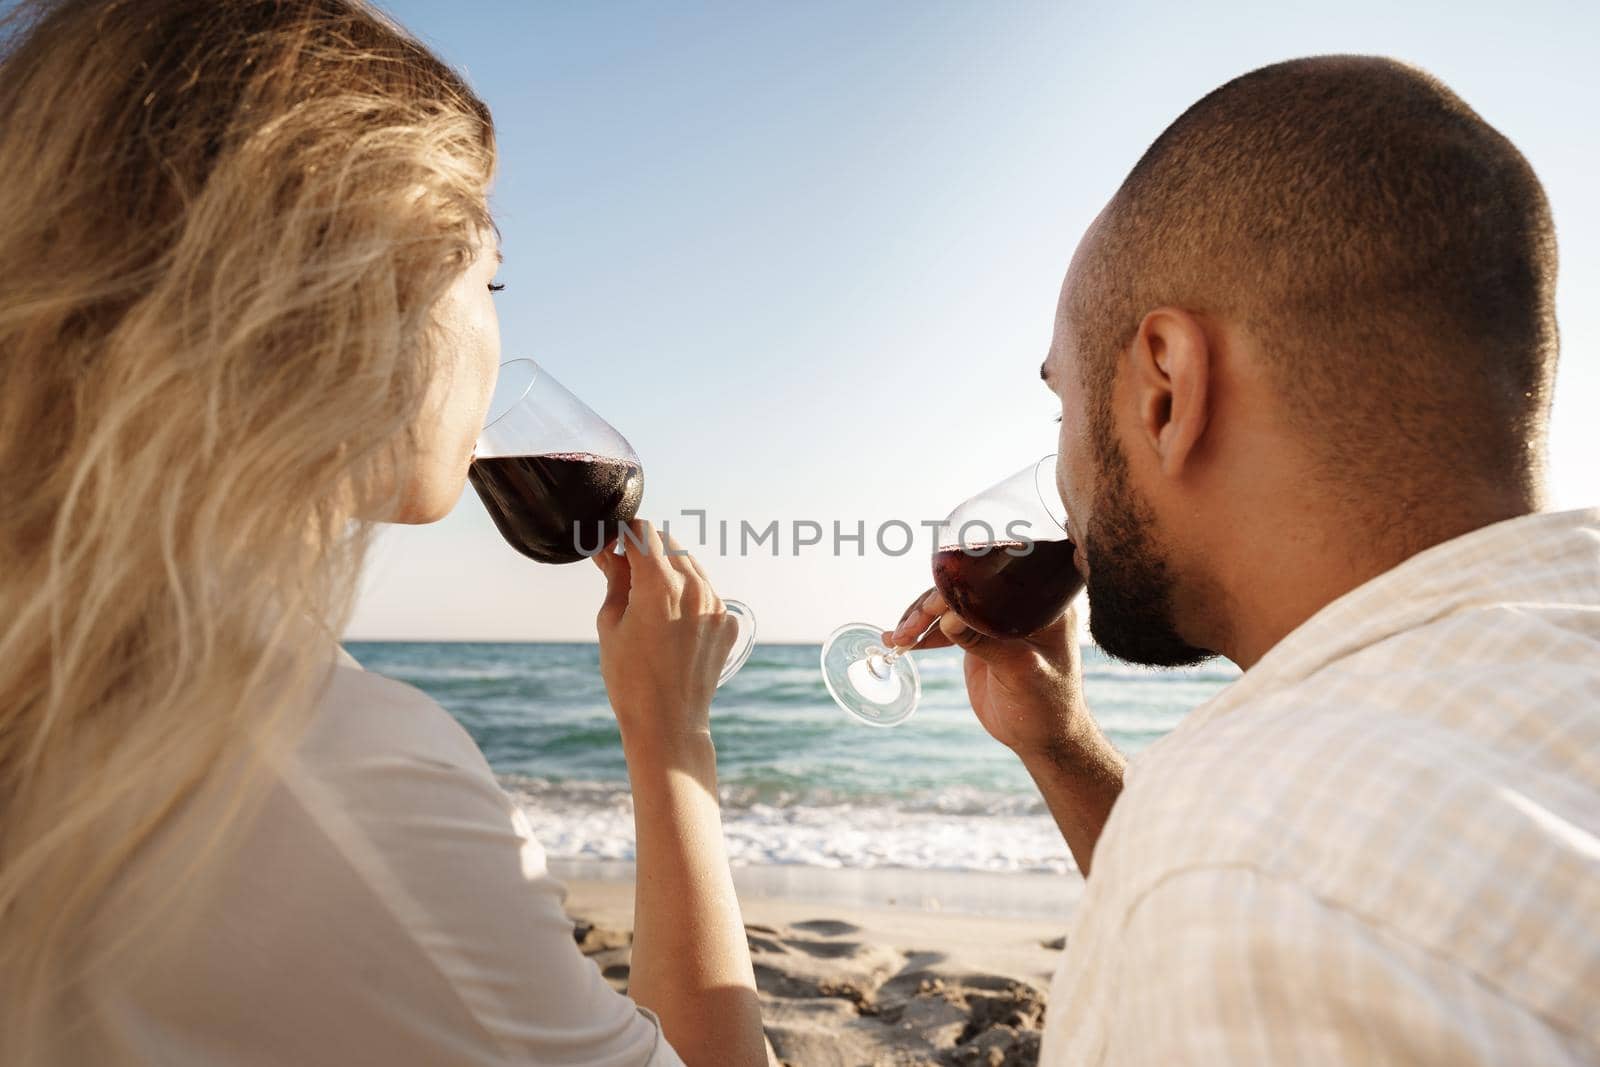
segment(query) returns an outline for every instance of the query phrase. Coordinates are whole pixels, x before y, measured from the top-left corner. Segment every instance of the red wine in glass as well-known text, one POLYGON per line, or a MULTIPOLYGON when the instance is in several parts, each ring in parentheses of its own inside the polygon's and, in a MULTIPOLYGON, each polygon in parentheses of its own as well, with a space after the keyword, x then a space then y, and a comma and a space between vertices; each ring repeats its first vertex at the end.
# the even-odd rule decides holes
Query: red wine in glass
POLYGON ((515 549, 536 562, 555 564, 571 563, 594 555, 617 537, 621 526, 636 516, 643 494, 643 477, 639 463, 581 452, 473 459, 468 477, 504 539, 515 549))
MULTIPOLYGON (((565 564, 592 557, 613 543, 639 509, 643 491, 642 464, 632 447, 620 433, 532 360, 518 359, 502 363, 468 472, 470 481, 503 538, 519 553, 540 563, 565 564)), ((738 622, 739 632, 717 684, 721 685, 737 672, 753 649, 756 631, 754 614, 741 601, 723 600, 726 613, 738 622)))
POLYGON ((935 553, 932 564, 934 582, 952 608, 975 630, 995 638, 1013 638, 1031 635, 1059 618, 1084 584, 1073 559, 1074 547, 1069 539, 1026 543, 1016 541, 942 548, 935 553))
MULTIPOLYGON (((1073 559, 1073 542, 1065 538, 1068 526, 1055 481, 1057 456, 1048 456, 961 503, 945 519, 930 563, 936 585, 955 612, 973 628, 996 639, 1028 636, 1059 618, 1084 584, 1073 559)), ((904 723, 917 709, 921 692, 920 674, 908 655, 920 641, 886 649, 882 643, 883 627, 857 622, 838 627, 823 645, 820 663, 827 690, 843 710, 869 726, 890 727, 904 723)))

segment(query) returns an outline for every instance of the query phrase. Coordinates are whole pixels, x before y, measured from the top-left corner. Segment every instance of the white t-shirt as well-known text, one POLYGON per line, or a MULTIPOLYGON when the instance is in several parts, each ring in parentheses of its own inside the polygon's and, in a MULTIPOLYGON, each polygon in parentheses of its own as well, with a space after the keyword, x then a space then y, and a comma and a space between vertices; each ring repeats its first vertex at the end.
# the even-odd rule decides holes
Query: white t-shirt
POLYGON ((62 1063, 178 1067, 228 1065, 458 1065, 462 1067, 525 1064, 637 1067, 681 1064, 650 1014, 611 989, 575 944, 561 886, 548 875, 543 851, 469 736, 440 706, 411 687, 366 672, 343 655, 304 741, 283 767, 259 815, 244 825, 245 838, 207 889, 189 935, 153 949, 134 967, 96 976, 84 989, 88 1020, 63 1047, 62 1063))

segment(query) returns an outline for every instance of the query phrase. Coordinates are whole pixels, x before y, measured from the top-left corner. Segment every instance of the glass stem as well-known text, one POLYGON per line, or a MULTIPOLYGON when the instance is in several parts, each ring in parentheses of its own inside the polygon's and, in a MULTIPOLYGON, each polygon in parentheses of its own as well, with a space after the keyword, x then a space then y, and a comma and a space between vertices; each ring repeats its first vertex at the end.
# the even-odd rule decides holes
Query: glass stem
POLYGON ((891 664, 902 655, 911 651, 931 634, 939 626, 939 619, 935 618, 927 628, 910 643, 903 645, 898 645, 885 653, 883 657, 886 664, 891 664))

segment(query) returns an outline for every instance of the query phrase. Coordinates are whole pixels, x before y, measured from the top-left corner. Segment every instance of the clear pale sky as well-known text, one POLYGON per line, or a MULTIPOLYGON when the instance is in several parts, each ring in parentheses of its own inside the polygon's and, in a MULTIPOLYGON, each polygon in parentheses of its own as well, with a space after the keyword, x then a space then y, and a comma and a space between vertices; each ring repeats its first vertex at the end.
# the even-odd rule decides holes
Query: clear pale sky
MULTIPOLYGON (((884 520, 937 520, 963 498, 1053 448, 1055 406, 1037 379, 1062 275, 1079 235, 1150 141, 1191 102, 1234 75, 1279 59, 1324 52, 1388 53, 1436 73, 1529 156, 1552 200, 1563 259, 1558 302, 1563 346, 1552 436, 1551 504, 1564 508, 1600 504, 1600 303, 1600 64, 1600 8, 1590 3, 1264 4, 865 3, 591 4, 394 0, 385 6, 467 74, 495 112, 503 157, 494 199, 506 255, 499 306, 506 357, 532 356, 622 430, 646 462, 645 516, 659 520, 696 507, 731 523, 735 554, 696 549, 723 595, 748 600, 767 639, 817 641, 846 620, 891 621, 929 581, 924 531, 913 552, 893 558, 869 542, 884 520), (794 520, 867 525, 866 556, 834 556, 829 543, 791 554, 794 520), (782 524, 780 555, 736 556, 739 521, 782 524)), ((590 640, 603 585, 593 565, 535 566, 503 544, 470 489, 445 522, 383 535, 349 634, 364 638, 590 640)), ((694 549, 694 521, 678 519, 673 531, 694 549)))

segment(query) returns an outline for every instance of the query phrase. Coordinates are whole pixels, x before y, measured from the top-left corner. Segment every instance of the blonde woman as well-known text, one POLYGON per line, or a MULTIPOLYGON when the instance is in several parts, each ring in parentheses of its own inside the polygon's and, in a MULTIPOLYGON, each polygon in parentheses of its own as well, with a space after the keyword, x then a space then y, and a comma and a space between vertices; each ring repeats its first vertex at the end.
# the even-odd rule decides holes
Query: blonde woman
POLYGON ((732 627, 693 561, 635 550, 605 563, 610 590, 600 616, 602 670, 620 721, 640 814, 633 1002, 613 993, 578 952, 539 848, 466 734, 419 692, 362 672, 335 644, 373 523, 434 521, 458 498, 499 355, 490 290, 498 256, 485 198, 495 156, 490 115, 461 79, 412 39, 357 0, 56 0, 9 14, 0 62, 0 807, 0 1061, 8 1064, 740 1064, 765 1062, 753 977, 721 843, 706 711, 732 627))

